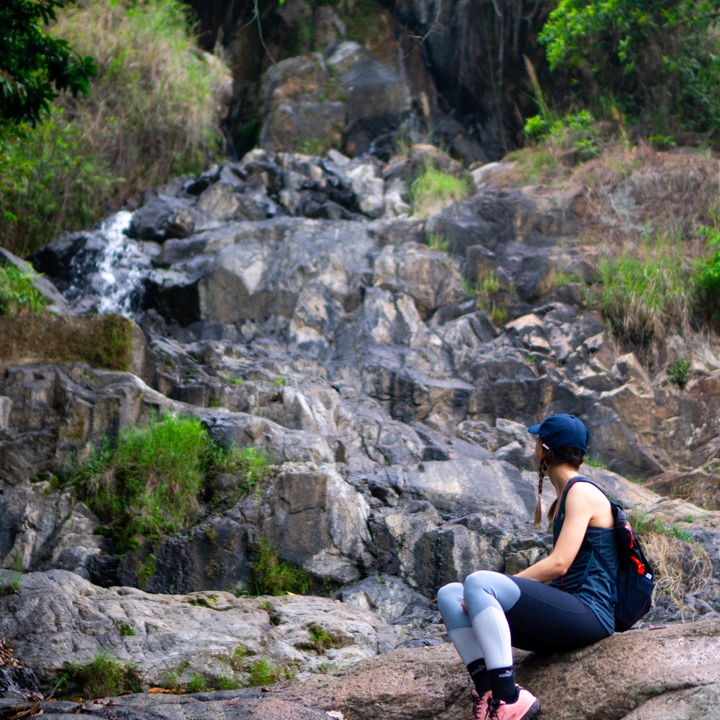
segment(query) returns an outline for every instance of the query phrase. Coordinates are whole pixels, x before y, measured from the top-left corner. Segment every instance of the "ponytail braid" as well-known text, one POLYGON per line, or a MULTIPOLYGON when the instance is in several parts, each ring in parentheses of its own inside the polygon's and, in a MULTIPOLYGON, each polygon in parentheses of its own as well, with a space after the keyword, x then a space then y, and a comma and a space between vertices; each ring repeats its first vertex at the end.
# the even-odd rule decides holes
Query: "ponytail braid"
POLYGON ((543 481, 547 471, 548 463, 546 455, 547 451, 543 450, 543 456, 539 464, 538 475, 538 493, 536 506, 534 516, 534 526, 540 526, 542 517, 541 498, 543 486, 543 481))

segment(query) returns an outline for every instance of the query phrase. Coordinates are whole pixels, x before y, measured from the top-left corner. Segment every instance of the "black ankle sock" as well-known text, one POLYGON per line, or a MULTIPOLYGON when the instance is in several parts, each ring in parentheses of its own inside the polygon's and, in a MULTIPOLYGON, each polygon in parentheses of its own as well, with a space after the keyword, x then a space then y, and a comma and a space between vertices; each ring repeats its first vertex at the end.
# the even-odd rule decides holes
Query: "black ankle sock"
POLYGON ((518 693, 515 683, 514 673, 512 667, 507 667, 490 670, 488 672, 492 690, 493 700, 501 700, 508 703, 516 702, 518 693))
POLYGON ((480 658, 466 665, 469 672, 474 683, 475 688, 478 694, 482 696, 486 692, 491 689, 490 677, 483 658, 480 658))

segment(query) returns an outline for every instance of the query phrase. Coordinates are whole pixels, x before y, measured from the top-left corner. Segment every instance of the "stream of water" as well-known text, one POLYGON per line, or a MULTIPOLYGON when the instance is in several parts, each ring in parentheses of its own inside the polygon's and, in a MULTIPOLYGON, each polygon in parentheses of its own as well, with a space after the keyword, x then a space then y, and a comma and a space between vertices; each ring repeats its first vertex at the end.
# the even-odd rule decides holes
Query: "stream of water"
POLYGON ((97 267, 92 279, 92 293, 98 297, 97 312, 102 313, 118 313, 131 318, 136 310, 142 295, 142 279, 147 269, 148 259, 140 244, 125 235, 132 219, 132 212, 120 211, 103 222, 98 232, 106 241, 104 250, 97 263, 97 267))

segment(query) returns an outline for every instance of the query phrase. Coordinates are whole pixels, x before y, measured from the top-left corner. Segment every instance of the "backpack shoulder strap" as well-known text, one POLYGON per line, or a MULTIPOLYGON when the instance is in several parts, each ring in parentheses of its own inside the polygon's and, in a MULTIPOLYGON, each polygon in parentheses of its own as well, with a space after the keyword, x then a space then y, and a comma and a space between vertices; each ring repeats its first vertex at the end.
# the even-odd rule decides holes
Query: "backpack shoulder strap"
MULTIPOLYGON (((578 482, 585 482, 594 486, 602 492, 607 497, 607 493, 596 483, 585 476, 577 475, 570 479, 565 488, 560 499, 560 505, 558 511, 558 515, 562 515, 564 512, 566 497, 571 487, 578 482)), ((608 498, 612 505, 613 505, 612 501, 608 498)))

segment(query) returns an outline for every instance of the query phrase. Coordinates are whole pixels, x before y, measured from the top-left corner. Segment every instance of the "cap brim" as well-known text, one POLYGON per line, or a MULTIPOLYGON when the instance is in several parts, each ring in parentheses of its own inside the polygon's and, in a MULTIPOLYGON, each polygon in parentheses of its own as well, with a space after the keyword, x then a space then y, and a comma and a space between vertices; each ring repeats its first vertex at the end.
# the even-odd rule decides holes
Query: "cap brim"
POLYGON ((527 428, 528 432, 531 433, 537 434, 538 433, 541 426, 541 424, 536 424, 527 428))

